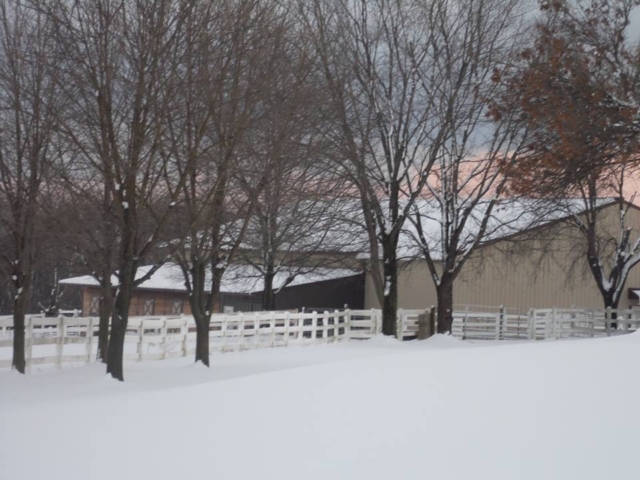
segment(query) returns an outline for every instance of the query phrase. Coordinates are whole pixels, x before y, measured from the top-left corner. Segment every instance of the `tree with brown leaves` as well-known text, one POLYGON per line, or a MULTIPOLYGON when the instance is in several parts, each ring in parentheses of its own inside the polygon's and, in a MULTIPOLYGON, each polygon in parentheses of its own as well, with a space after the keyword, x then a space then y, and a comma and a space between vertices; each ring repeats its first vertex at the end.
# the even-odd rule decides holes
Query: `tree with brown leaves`
POLYGON ((639 0, 585 0, 573 1, 558 0, 541 2, 542 16, 538 24, 534 47, 522 52, 520 68, 504 78, 509 92, 493 112, 498 119, 505 111, 516 109, 523 119, 523 126, 531 131, 530 141, 517 162, 504 168, 512 178, 511 189, 517 193, 554 199, 559 209, 566 209, 569 223, 584 242, 583 255, 603 297, 604 306, 616 308, 631 268, 640 262, 640 236, 629 227, 628 217, 632 207, 624 197, 634 199, 632 181, 639 165, 640 105, 640 49, 627 37, 631 11, 640 5, 639 0), (620 213, 613 236, 603 224, 607 217, 602 214, 603 197, 614 197, 620 213), (581 214, 576 214, 575 203, 580 205, 581 214))

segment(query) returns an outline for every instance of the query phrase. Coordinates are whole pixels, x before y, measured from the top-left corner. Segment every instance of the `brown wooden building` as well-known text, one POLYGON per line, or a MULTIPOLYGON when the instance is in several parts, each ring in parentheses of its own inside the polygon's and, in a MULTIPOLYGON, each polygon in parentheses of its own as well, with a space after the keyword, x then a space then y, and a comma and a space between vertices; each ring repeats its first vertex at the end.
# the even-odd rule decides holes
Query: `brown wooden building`
MULTIPOLYGON (((303 308, 330 309, 343 308, 346 303, 352 308, 362 308, 364 304, 364 276, 361 272, 347 269, 316 269, 309 273, 297 275, 291 284, 281 289, 276 296, 276 308, 280 310, 295 310, 303 308)), ((181 271, 176 265, 167 264, 154 273, 149 280, 142 283, 134 292, 129 312, 129 316, 191 315, 191 310, 181 271)), ((213 309, 217 313, 239 311, 248 312, 261 310, 262 283, 255 271, 250 271, 250 267, 244 266, 235 269, 222 283, 219 304, 213 309)), ((82 316, 98 315, 101 295, 97 280, 91 275, 60 280, 61 285, 82 288, 82 316)), ((282 285, 289 274, 283 271, 274 281, 274 286, 282 285)), ((149 267, 141 267, 138 275, 144 275, 149 267)), ((112 283, 116 283, 117 279, 113 278, 112 283)))

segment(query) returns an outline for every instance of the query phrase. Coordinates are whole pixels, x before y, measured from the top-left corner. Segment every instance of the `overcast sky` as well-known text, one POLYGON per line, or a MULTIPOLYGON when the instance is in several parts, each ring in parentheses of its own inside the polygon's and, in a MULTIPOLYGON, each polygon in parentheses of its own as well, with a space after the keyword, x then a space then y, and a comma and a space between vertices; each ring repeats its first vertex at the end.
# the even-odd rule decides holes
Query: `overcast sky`
MULTIPOLYGON (((631 23, 627 31, 629 39, 633 41, 640 41, 640 7, 636 7, 631 16, 631 23)), ((529 8, 535 14, 539 13, 539 8, 537 2, 530 0, 526 0, 526 8, 529 8)))
POLYGON ((640 8, 636 8, 632 14, 631 21, 629 28, 629 38, 633 40, 638 40, 640 36, 640 8))

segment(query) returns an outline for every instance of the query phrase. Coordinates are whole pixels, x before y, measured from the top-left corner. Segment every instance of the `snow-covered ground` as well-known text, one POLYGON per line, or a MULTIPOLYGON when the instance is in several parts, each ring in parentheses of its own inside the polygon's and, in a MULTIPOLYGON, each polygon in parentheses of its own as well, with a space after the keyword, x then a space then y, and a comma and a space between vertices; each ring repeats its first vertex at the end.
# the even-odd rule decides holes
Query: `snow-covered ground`
POLYGON ((640 334, 605 339, 504 345, 467 343, 439 336, 424 342, 401 342, 380 338, 365 342, 311 347, 261 350, 212 356, 212 369, 189 364, 187 359, 126 364, 125 384, 107 378, 100 364, 24 377, 12 372, 0 372, 0 480, 207 479, 423 479, 454 480, 589 479, 640 479, 640 461, 637 455, 640 436, 638 365, 640 361, 640 334))

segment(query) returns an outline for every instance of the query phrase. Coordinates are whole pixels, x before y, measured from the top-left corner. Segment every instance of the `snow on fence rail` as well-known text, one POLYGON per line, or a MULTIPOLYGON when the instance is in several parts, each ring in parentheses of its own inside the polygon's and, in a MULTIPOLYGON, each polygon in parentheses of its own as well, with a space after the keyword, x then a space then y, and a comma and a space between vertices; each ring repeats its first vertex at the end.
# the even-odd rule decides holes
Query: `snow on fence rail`
MULTIPOLYGON (((324 343, 346 339, 361 340, 382 333, 382 314, 380 310, 349 310, 319 313, 261 312, 212 315, 210 329, 210 349, 224 352, 259 348, 324 343)), ((550 309, 532 309, 525 313, 502 307, 462 307, 453 312, 452 334, 456 337, 469 340, 536 340, 609 336, 632 332, 640 328, 640 310, 550 309)), ((49 318, 39 315, 31 315, 26 317, 26 365, 53 364, 58 368, 67 363, 89 363, 95 359, 97 351, 98 318, 65 317, 49 318)), ((195 346, 195 324, 191 316, 167 317, 130 317, 125 338, 125 359, 139 361, 193 355, 195 346)), ((399 309, 396 337, 407 341, 418 337, 419 321, 433 315, 433 322, 437 323, 435 308, 424 310, 399 309)), ((0 316, 0 368, 10 366, 13 331, 11 316, 0 316)))

